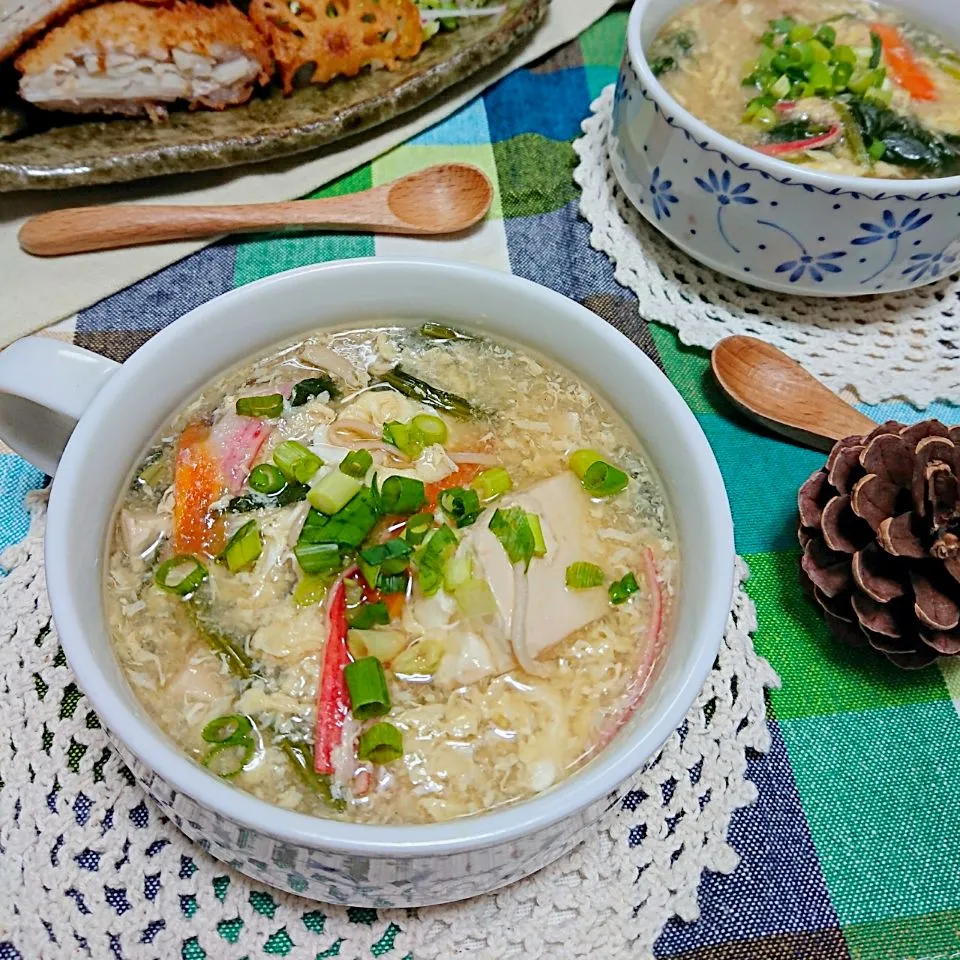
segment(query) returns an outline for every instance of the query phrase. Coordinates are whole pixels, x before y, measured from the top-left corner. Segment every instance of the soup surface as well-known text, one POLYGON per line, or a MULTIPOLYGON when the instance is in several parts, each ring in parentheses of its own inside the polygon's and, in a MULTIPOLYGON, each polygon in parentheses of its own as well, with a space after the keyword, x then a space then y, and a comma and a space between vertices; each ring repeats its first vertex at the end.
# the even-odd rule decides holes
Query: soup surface
POLYGON ((679 103, 718 132, 766 154, 823 171, 856 176, 895 178, 945 177, 960 174, 960 55, 939 36, 903 18, 895 9, 854 0, 698 0, 665 24, 648 50, 650 68, 679 103))
POLYGON ((386 325, 324 333, 287 345, 214 381, 170 423, 146 453, 119 505, 105 580, 105 603, 116 652, 131 686, 160 727, 199 763, 267 802, 311 814, 374 823, 424 823, 479 813, 535 794, 564 778, 603 746, 636 707, 655 666, 670 621, 679 572, 672 528, 662 491, 633 435, 614 412, 573 375, 529 351, 429 324, 418 330, 386 325))

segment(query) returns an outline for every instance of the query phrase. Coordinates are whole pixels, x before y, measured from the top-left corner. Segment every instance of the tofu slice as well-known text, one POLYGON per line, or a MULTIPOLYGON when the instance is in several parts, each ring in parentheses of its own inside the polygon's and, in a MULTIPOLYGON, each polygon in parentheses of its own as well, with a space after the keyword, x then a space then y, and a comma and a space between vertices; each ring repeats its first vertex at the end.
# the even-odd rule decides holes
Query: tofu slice
MULTIPOLYGON (((532 657, 537 658, 571 634, 604 615, 608 607, 606 591, 600 588, 572 591, 565 587, 565 569, 574 562, 590 558, 593 552, 588 535, 588 500, 573 472, 566 472, 538 483, 526 491, 504 499, 502 507, 518 506, 539 516, 547 549, 546 557, 532 559, 527 575, 529 591, 525 623, 527 646, 532 657)), ((465 533, 465 539, 471 543, 482 568, 477 574, 487 580, 495 596, 507 636, 511 633, 514 611, 514 572, 504 549, 488 526, 493 510, 486 511, 465 533)))

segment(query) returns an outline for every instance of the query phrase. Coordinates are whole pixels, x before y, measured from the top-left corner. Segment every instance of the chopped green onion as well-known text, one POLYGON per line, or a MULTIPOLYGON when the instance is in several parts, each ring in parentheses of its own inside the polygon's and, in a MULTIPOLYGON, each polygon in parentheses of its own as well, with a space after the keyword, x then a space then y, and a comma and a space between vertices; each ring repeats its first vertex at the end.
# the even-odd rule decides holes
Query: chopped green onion
POLYGON ((330 399, 336 399, 339 391, 331 378, 322 376, 304 379, 296 384, 293 388, 290 401, 291 406, 295 407, 305 404, 311 399, 325 392, 329 395, 330 399))
POLYGON ((381 601, 367 603, 347 612, 347 621, 350 627, 367 630, 375 626, 389 624, 390 618, 386 604, 381 601))
POLYGON ((870 31, 871 49, 871 53, 869 61, 869 65, 870 69, 875 69, 880 66, 883 49, 883 45, 881 37, 874 31, 870 31))
POLYGON ((438 444, 443 445, 448 439, 448 430, 446 424, 438 417, 428 414, 418 414, 412 420, 410 425, 415 437, 422 441, 424 446, 438 444))
POLYGON ((358 742, 357 755, 359 760, 368 760, 377 764, 384 764, 397 760, 403 756, 403 744, 401 731, 388 722, 382 721, 377 723, 361 735, 358 742))
POLYGON ((365 477, 373 462, 373 458, 368 450, 353 450, 348 453, 339 466, 340 471, 356 479, 361 480, 365 477))
POLYGON ((201 733, 202 739, 209 743, 229 743, 234 744, 241 741, 249 735, 252 729, 252 722, 248 716, 241 714, 233 714, 215 718, 206 724, 201 733))
POLYGON ((377 580, 379 576, 379 566, 373 566, 365 563, 362 558, 358 558, 358 566, 361 574, 365 581, 371 588, 375 588, 377 580))
POLYGON ((412 547, 404 538, 395 538, 360 551, 360 559, 372 567, 379 566, 388 560, 408 557, 412 552, 412 547))
POLYGON ((596 462, 602 461, 602 457, 597 451, 590 449, 582 449, 574 452, 568 459, 568 465, 578 478, 582 480, 588 469, 596 462))
POLYGON ((281 443, 275 450, 273 456, 274 462, 288 480, 306 484, 317 472, 324 462, 319 457, 302 444, 296 441, 289 440, 281 443))
POLYGON ((605 576, 603 570, 595 564, 582 561, 571 564, 566 568, 565 579, 566 586, 571 589, 587 589, 602 586, 605 580, 605 576))
MULTIPOLYGON (((329 575, 308 574, 302 577, 298 582, 293 592, 293 601, 299 606, 312 606, 320 604, 324 600, 332 580, 329 575)), ((339 553, 336 558, 339 564, 339 553)))
POLYGON ((819 93, 829 94, 833 92, 833 71, 824 63, 816 62, 809 68, 808 79, 808 83, 813 86, 814 90, 819 93))
POLYGON ((445 525, 438 528, 417 552, 415 556, 420 588, 426 596, 431 596, 439 590, 443 581, 443 572, 448 561, 457 547, 457 538, 452 529, 445 525))
POLYGON ((537 557, 541 557, 545 556, 547 551, 539 515, 527 512, 526 517, 534 539, 534 545, 533 556, 537 557))
POLYGON ((865 71, 856 71, 848 82, 848 87, 852 92, 860 95, 864 95, 872 88, 881 86, 885 78, 885 68, 878 68, 865 71))
POLYGON ((775 34, 789 34, 797 22, 791 17, 787 16, 776 20, 769 21, 770 30, 775 34))
POLYGON ((610 601, 613 605, 620 605, 627 601, 631 596, 639 591, 639 586, 635 576, 631 571, 620 579, 610 584, 608 590, 610 601))
MULTIPOLYGON (((842 90, 848 86, 849 81, 853 74, 854 70, 854 66, 845 62, 837 63, 833 70, 833 85, 836 90, 842 90)), ((840 103, 839 100, 834 103, 840 103)))
POLYGON ((426 323, 421 326, 420 331, 421 335, 429 339, 441 341, 468 341, 473 342, 477 338, 447 326, 435 323, 426 323))
POLYGON ((473 571, 471 558, 469 553, 458 550, 447 562, 444 569, 444 589, 449 593, 453 594, 456 590, 470 579, 473 571))
POLYGON ((777 116, 773 109, 769 107, 760 107, 755 113, 752 119, 753 124, 758 127, 767 128, 776 125, 777 121, 777 116))
POLYGON ((781 76, 768 88, 769 92, 779 99, 783 99, 789 94, 791 85, 789 77, 785 74, 781 76))
POLYGON ((376 587, 380 592, 386 595, 405 593, 409 582, 409 578, 406 572, 391 574, 386 574, 381 570, 377 578, 376 587))
POLYGON ((335 514, 344 508, 363 488, 362 482, 338 470, 334 470, 327 474, 311 487, 307 499, 314 508, 323 513, 329 515, 335 514))
POLYGON ((417 460, 422 453, 424 444, 418 435, 414 433, 410 425, 395 421, 389 421, 384 424, 382 436, 384 441, 395 446, 406 456, 412 460, 417 460))
POLYGON ((802 41, 795 44, 788 48, 788 55, 792 62, 802 67, 808 67, 812 65, 815 59, 814 53, 814 49, 812 45, 813 41, 802 41))
POLYGON ((384 715, 390 711, 391 703, 385 675, 380 660, 372 656, 349 662, 344 668, 344 675, 353 715, 356 719, 363 720, 384 715))
POLYGON ((407 639, 405 634, 397 630, 381 629, 361 629, 353 628, 348 631, 348 648, 355 659, 372 656, 383 662, 390 662, 403 652, 407 645, 407 639))
POLYGON ((834 47, 831 52, 834 63, 846 63, 854 67, 857 65, 857 55, 852 46, 846 45, 839 45, 834 47))
POLYGON ((284 400, 280 393, 261 396, 247 397, 238 398, 236 402, 236 413, 241 416, 271 418, 282 416, 284 400))
POLYGON ((256 751, 256 743, 250 736, 239 742, 229 742, 214 744, 209 750, 203 760, 203 765, 217 775, 224 778, 230 778, 238 775, 253 757, 256 751))
POLYGON ((496 599, 490 586, 485 580, 469 579, 453 590, 454 597, 462 613, 471 620, 479 620, 497 613, 498 609, 496 599))
POLYGON ((479 496, 475 490, 458 487, 453 487, 443 491, 439 498, 439 504, 444 513, 451 518, 457 528, 462 528, 475 522, 479 516, 482 509, 479 496))
POLYGON ((201 586, 208 576, 208 572, 205 566, 193 556, 182 554, 178 554, 161 563, 157 569, 154 578, 157 586, 180 597, 188 597, 201 586))
POLYGON ((433 526, 434 522, 434 518, 433 514, 427 513, 419 513, 410 517, 406 524, 404 532, 404 538, 413 545, 417 546, 422 543, 433 526))
MULTIPOLYGON (((322 513, 311 511, 324 522, 321 531, 319 522, 313 521, 317 530, 314 541, 334 543, 343 549, 355 550, 359 548, 376 524, 380 514, 373 490, 364 487, 346 506, 331 517, 324 519, 322 513)), ((304 532, 308 529, 305 523, 304 532)))
POLYGON ((439 389, 409 374, 398 366, 384 374, 383 381, 405 396, 448 413, 457 418, 466 419, 476 416, 478 412, 468 401, 454 394, 439 389))
POLYGON ((880 140, 873 140, 867 149, 867 153, 872 160, 877 161, 881 160, 886 150, 886 145, 880 140))
POLYGON ((831 53, 829 48, 818 40, 814 39, 809 42, 813 58, 817 62, 828 64, 831 60, 831 53))
POLYGON ((473 481, 472 486, 477 492, 481 500, 486 503, 509 492, 512 488, 512 480, 507 470, 502 467, 495 467, 480 472, 473 481))
POLYGON ((816 35, 816 39, 826 47, 833 47, 836 41, 836 30, 828 24, 823 24, 818 28, 816 35))
POLYGON ((380 507, 384 514, 401 515, 416 513, 424 503, 426 499, 424 482, 416 479, 392 475, 385 480, 379 493, 380 507))
POLYGON ((222 555, 231 573, 236 573, 254 563, 262 553, 263 544, 257 521, 251 520, 241 526, 231 537, 223 551, 222 555))
POLYGON ((791 44, 795 44, 802 41, 810 41, 815 35, 815 31, 813 27, 807 24, 796 24, 789 29, 788 38, 791 44))
POLYGON ((329 573, 337 570, 343 565, 339 547, 336 543, 329 542, 319 543, 306 543, 299 540, 294 549, 294 554, 301 568, 308 574, 316 574, 329 573))
POLYGON ((526 572, 535 550, 535 539, 525 512, 521 507, 513 507, 506 510, 496 510, 489 524, 489 528, 500 542, 509 557, 511 564, 523 563, 526 572))
POLYGON ((265 494, 276 494, 286 486, 286 479, 281 471, 275 465, 263 463, 254 467, 248 477, 247 482, 250 487, 257 492, 265 494))
POLYGON ((585 490, 593 496, 600 497, 608 497, 621 492, 627 487, 629 478, 626 473, 606 462, 601 460, 592 464, 583 475, 581 482, 585 490))
POLYGON ((872 101, 882 106, 887 107, 891 104, 893 95, 893 89, 882 89, 877 87, 873 87, 864 92, 864 99, 872 101))

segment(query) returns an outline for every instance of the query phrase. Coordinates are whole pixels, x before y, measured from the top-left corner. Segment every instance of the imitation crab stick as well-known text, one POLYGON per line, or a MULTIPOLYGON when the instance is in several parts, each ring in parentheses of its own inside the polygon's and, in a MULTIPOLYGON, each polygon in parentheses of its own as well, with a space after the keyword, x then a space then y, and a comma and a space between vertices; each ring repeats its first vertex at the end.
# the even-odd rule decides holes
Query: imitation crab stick
POLYGON ((221 472, 226 485, 232 493, 238 491, 245 481, 262 446, 272 429, 266 422, 259 418, 244 416, 228 413, 219 420, 211 430, 210 441, 211 448, 218 461, 221 472))
POLYGON ((884 58, 896 82, 915 99, 928 101, 937 100, 937 89, 934 82, 914 55, 909 45, 896 27, 890 24, 880 22, 871 24, 871 31, 879 37, 882 43, 884 58))
POLYGON ((344 669, 350 658, 347 642, 346 599, 345 579, 356 572, 355 568, 340 576, 329 592, 327 602, 327 616, 328 628, 317 698, 314 757, 315 771, 319 774, 330 774, 334 772, 333 751, 342 742, 343 728, 350 711, 344 669))

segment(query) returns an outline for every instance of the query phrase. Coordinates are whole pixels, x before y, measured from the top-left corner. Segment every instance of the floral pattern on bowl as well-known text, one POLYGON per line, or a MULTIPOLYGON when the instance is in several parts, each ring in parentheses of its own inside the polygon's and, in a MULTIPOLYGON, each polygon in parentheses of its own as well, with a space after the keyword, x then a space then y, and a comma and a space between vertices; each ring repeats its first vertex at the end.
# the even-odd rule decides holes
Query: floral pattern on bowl
MULTIPOLYGON (((694 128, 703 126, 682 110, 670 108, 671 100, 654 82, 646 88, 637 70, 628 44, 616 86, 609 149, 612 169, 627 198, 651 224, 689 255, 724 274, 762 288, 808 296, 845 296, 894 292, 934 282, 960 269, 960 193, 930 192, 930 181, 904 181, 899 193, 870 189, 867 180, 851 181, 868 189, 856 190, 839 181, 836 186, 823 186, 823 175, 815 178, 798 167, 794 176, 780 174, 784 165, 735 144, 742 158, 722 146, 720 136, 700 138, 694 128)), ((639 3, 631 18, 631 36, 637 26, 639 3)))

